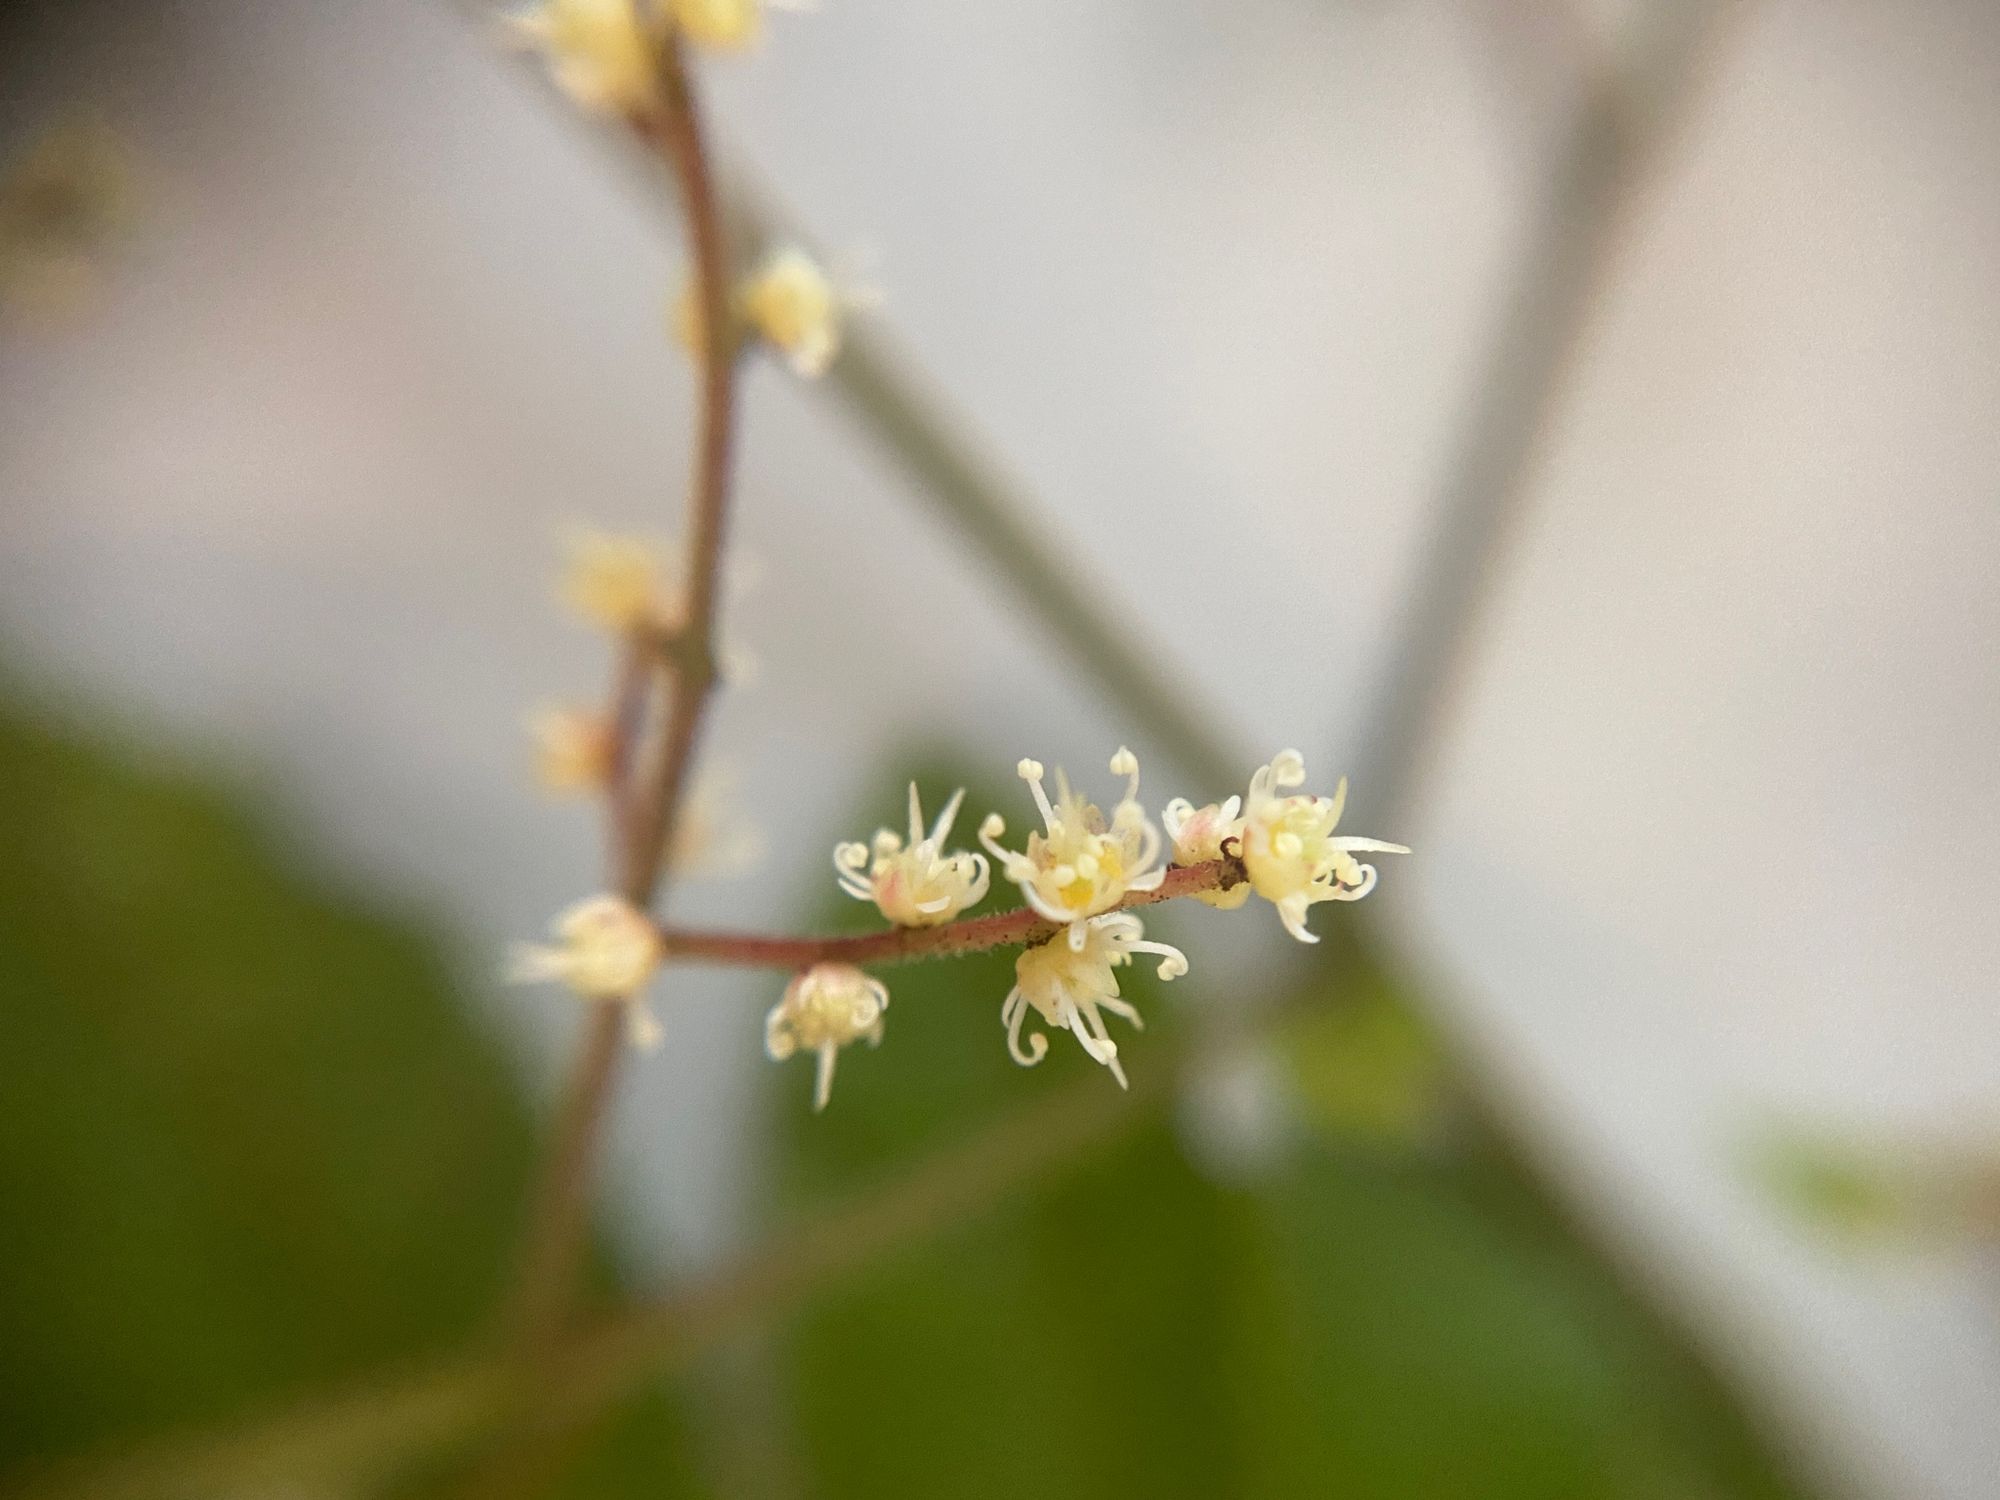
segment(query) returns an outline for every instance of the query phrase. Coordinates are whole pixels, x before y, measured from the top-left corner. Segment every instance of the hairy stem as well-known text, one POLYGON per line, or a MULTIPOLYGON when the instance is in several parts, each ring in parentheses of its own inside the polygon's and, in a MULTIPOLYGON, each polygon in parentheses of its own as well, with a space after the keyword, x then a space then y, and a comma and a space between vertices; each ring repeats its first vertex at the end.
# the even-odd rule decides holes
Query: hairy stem
MULTIPOLYGON (((668 959, 730 965, 800 969, 825 960, 857 965, 890 964, 967 955, 1002 947, 1033 945, 1053 937, 1067 924, 1052 921, 1028 906, 926 928, 896 928, 858 935, 797 937, 684 929, 663 925, 660 930, 668 959)), ((1248 879, 1238 858, 1225 857, 1195 865, 1169 869, 1157 889, 1132 892, 1111 910, 1122 910, 1234 886, 1248 879)))

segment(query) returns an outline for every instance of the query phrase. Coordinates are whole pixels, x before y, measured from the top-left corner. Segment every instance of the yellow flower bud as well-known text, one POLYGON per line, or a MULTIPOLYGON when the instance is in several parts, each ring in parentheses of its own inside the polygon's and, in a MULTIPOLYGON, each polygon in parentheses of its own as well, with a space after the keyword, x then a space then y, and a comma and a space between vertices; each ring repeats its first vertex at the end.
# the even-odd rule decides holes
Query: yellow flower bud
POLYGON ((658 101, 657 52, 659 41, 650 23, 651 7, 638 0, 545 0, 513 21, 515 33, 522 42, 543 54, 555 83, 584 109, 614 114, 647 110, 658 101))

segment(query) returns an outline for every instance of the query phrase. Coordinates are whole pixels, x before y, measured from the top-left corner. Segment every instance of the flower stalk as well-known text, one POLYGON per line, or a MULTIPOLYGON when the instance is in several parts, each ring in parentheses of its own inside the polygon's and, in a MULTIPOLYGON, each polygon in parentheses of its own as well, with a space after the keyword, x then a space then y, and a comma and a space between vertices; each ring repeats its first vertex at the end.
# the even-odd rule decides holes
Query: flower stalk
MULTIPOLYGON (((613 696, 615 778, 607 791, 616 890, 641 909, 659 896, 665 855, 678 831, 693 760, 718 676, 714 640, 735 438, 737 353, 729 311, 732 275, 724 223, 699 108, 678 37, 668 32, 654 54, 658 89, 624 113, 630 129, 669 162, 682 200, 703 343, 697 436, 689 491, 684 614, 670 637, 643 626, 626 642, 613 696), (647 693, 663 676, 672 692, 651 764, 636 764, 647 693)), ((619 1063, 624 1022, 619 1005, 599 1005, 591 1012, 585 1038, 565 1087, 552 1149, 533 1202, 511 1320, 524 1348, 541 1347, 561 1331, 587 1239, 590 1187, 619 1063)))
MULTIPOLYGON (((663 960, 736 966, 802 969, 824 961, 859 965, 884 965, 966 956, 997 948, 1026 946, 1047 942, 1068 926, 1051 920, 1028 905, 932 927, 899 927, 858 935, 793 937, 660 926, 663 960)), ((1238 856, 1227 854, 1202 864, 1168 869, 1156 889, 1130 892, 1113 910, 1121 910, 1233 887, 1249 879, 1238 856)))

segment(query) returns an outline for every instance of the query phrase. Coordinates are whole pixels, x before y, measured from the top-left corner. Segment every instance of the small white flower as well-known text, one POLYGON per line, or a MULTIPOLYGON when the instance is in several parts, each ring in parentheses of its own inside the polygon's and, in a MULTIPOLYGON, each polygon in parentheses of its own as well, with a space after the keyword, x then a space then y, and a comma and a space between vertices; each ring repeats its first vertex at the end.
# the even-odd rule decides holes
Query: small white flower
POLYGON ((850 841, 836 846, 833 857, 840 888, 855 899, 873 902, 892 923, 906 928, 940 925, 982 900, 989 888, 990 870, 986 856, 960 851, 945 854, 942 847, 964 798, 963 788, 953 794, 927 833, 924 824, 917 785, 911 782, 908 795, 909 843, 891 829, 879 829, 870 845, 850 841))
POLYGON ((542 53, 555 83, 581 107, 596 112, 614 114, 644 110, 658 101, 657 40, 648 21, 653 7, 638 0, 547 0, 510 20, 513 32, 519 42, 542 53))
POLYGON ((563 911, 551 925, 558 941, 552 946, 517 944, 508 969, 514 982, 558 981, 567 985, 581 998, 593 1001, 626 1005, 628 1033, 635 1046, 648 1049, 659 1044, 660 1026, 645 1005, 642 992, 661 962, 662 946, 656 927, 644 913, 622 898, 608 894, 589 898, 563 911))
POLYGON ((1358 901, 1374 888, 1378 870, 1351 857, 1355 851, 1406 854, 1408 847, 1368 838, 1332 836, 1344 807, 1348 785, 1343 777, 1333 798, 1279 794, 1305 783, 1304 761, 1296 750, 1285 750, 1251 777, 1241 845, 1246 872, 1257 894, 1274 903, 1287 930, 1300 942, 1318 942, 1303 921, 1310 906, 1322 901, 1358 901))
POLYGON ((765 1021, 766 1052, 775 1061, 784 1061, 803 1048, 817 1053, 814 1110, 823 1110, 829 1099, 839 1049, 862 1038, 872 1046, 880 1045, 889 995, 886 986, 851 965, 826 961, 795 975, 765 1021))
POLYGON ((1115 1044, 1109 1037, 1101 1012, 1107 1010, 1144 1029, 1136 1009, 1120 998, 1116 971, 1142 952, 1159 957, 1158 978, 1167 982, 1188 971, 1185 954, 1170 945, 1145 941, 1142 921, 1129 912, 1116 912, 1075 922, 1045 943, 1023 950, 1016 962, 1017 981, 1004 1000, 1001 1014, 1010 1055, 1021 1066, 1033 1066, 1047 1054, 1046 1037, 1032 1033, 1023 1045, 1020 1026, 1031 1006, 1050 1028, 1071 1030, 1091 1058, 1109 1068, 1122 1089, 1127 1083, 1115 1044))
MULTIPOLYGON (((1227 852, 1222 845, 1231 840, 1239 840, 1243 830, 1240 797, 1232 796, 1223 803, 1194 808, 1186 799, 1177 798, 1169 802, 1163 811, 1162 823, 1173 847, 1172 864, 1183 867, 1207 863, 1222 858, 1227 852)), ((1248 882, 1240 881, 1231 886, 1194 892, 1196 899, 1225 911, 1243 906, 1252 892, 1248 882)))
POLYGON ((1110 759, 1111 772, 1129 777, 1128 788, 1107 821, 1102 811, 1072 791, 1061 768, 1056 771, 1057 799, 1052 805, 1043 787, 1044 768, 1038 761, 1023 759, 1016 769, 1029 786, 1044 820, 1045 832, 1030 834, 1025 853, 1006 850, 994 841, 1006 831, 1003 818, 991 813, 981 825, 980 838, 1007 878, 1020 885, 1025 899, 1038 913, 1052 921, 1065 923, 1114 908, 1128 893, 1157 890, 1166 869, 1159 861, 1162 837, 1137 800, 1139 776, 1137 758, 1123 747, 1110 759))

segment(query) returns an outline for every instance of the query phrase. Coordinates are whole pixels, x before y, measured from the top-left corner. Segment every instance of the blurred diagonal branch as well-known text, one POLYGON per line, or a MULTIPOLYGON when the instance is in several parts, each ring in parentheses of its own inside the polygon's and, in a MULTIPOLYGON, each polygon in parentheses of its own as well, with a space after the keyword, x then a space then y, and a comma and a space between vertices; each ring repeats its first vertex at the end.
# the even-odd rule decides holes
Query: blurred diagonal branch
POLYGON ((1472 404, 1433 509, 1432 533, 1405 601, 1375 700, 1361 720, 1366 735, 1352 775, 1358 804, 1368 819, 1391 827, 1406 815, 1413 790, 1432 765, 1511 541, 1518 528, 1553 416, 1566 395, 1641 205, 1659 178, 1653 168, 1690 114, 1705 72, 1724 51, 1725 23, 1740 22, 1751 0, 1690 0, 1644 8, 1633 25, 1651 29, 1625 69, 1606 64, 1590 69, 1574 123, 1564 132, 1543 206, 1518 261, 1521 269, 1473 388, 1472 404))
MULTIPOLYGON (((1025 611, 1139 732, 1159 744, 1182 769, 1206 787, 1226 787, 1241 779, 1246 760, 1212 717, 1197 710, 1160 651, 1137 642, 1103 601, 1104 589, 1084 581, 1060 556, 1052 527, 1039 517, 1031 498, 1010 480, 967 429, 947 412, 932 382, 877 327, 861 326, 829 376, 833 391, 861 425, 912 480, 912 492, 958 530, 1019 598, 1025 611)), ((759 220, 768 234, 772 220, 765 215, 759 220)))

